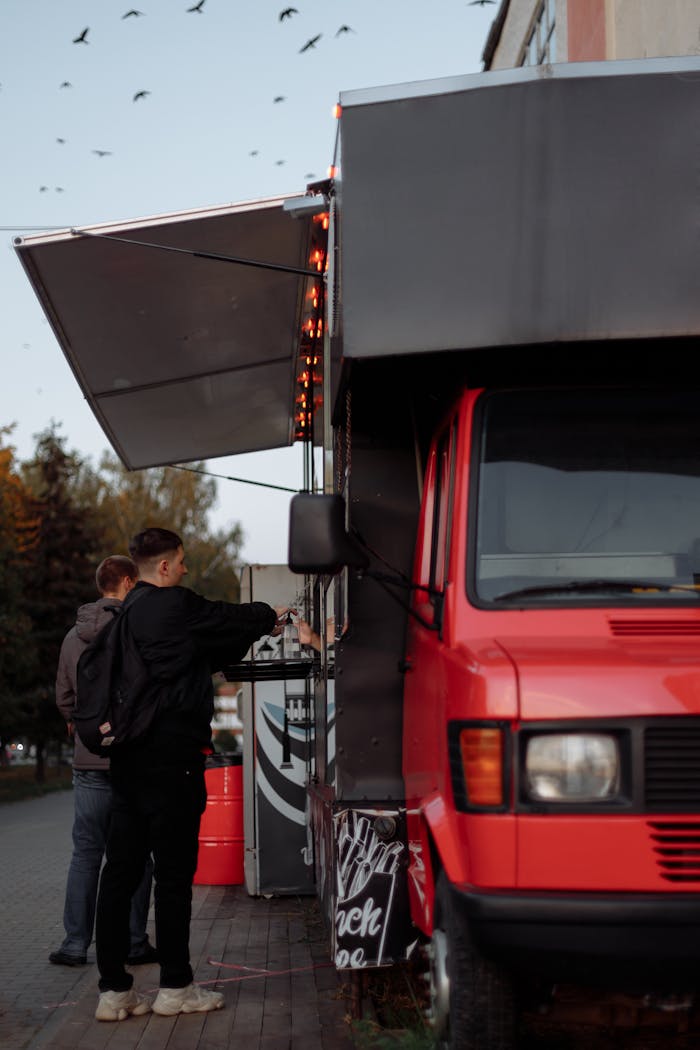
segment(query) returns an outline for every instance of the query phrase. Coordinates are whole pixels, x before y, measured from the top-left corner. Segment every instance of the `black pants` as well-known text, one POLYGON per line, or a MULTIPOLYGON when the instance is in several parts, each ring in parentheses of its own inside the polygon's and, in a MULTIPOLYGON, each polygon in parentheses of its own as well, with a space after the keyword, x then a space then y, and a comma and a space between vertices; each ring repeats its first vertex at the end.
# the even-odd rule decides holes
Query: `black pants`
POLYGON ((96 914, 96 943, 100 991, 127 991, 134 981, 124 966, 129 950, 129 918, 131 898, 142 877, 147 857, 152 853, 154 862, 156 942, 161 968, 160 987, 185 987, 193 978, 189 957, 189 930, 191 914, 192 882, 197 864, 199 824, 206 802, 203 755, 186 766, 146 768, 113 760, 111 770, 113 805, 104 869, 101 875, 96 914))

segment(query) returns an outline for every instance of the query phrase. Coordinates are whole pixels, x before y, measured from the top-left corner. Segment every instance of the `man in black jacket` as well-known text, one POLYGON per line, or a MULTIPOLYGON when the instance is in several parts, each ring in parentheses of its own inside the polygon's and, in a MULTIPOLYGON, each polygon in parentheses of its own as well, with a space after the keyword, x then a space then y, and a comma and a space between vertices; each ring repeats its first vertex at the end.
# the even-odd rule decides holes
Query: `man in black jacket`
POLYGON ((207 1011, 223 1007, 223 995, 194 985, 189 956, 189 933, 192 881, 197 865, 199 823, 206 804, 204 771, 205 755, 211 752, 211 722, 214 708, 211 674, 223 664, 240 660, 254 641, 264 635, 280 633, 287 609, 275 609, 262 602, 243 605, 210 601, 179 585, 187 571, 181 538, 168 530, 150 527, 133 538, 128 550, 139 571, 139 581, 127 601, 130 630, 150 671, 150 678, 143 700, 156 697, 159 709, 145 739, 123 746, 111 756, 113 807, 106 856, 97 903, 96 937, 100 995, 95 1017, 99 1020, 119 1020, 151 1010, 162 1015, 207 1011), (142 875, 149 851, 154 857, 156 938, 161 969, 160 989, 154 1003, 133 988, 133 978, 123 967, 129 951, 129 900, 142 875))

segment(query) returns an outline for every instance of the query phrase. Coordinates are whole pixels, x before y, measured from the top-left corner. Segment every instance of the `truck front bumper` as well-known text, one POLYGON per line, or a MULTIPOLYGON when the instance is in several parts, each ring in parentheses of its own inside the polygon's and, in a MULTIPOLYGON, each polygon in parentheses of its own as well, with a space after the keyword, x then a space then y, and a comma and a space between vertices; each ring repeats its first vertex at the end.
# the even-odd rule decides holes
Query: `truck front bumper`
POLYGON ((468 887, 452 886, 452 893, 475 941, 486 954, 499 958, 513 965, 538 963, 546 969, 589 972, 624 965, 630 973, 635 969, 664 971, 668 968, 700 967, 700 894, 627 894, 483 893, 468 887))

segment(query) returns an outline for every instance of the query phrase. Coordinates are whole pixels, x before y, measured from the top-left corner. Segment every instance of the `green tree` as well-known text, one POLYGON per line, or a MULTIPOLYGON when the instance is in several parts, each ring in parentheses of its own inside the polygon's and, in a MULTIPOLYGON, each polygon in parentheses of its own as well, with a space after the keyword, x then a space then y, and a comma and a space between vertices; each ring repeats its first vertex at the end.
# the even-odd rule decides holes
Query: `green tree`
MULTIPOLYGON (((126 553, 131 537, 146 527, 158 526, 170 529, 182 537, 186 552, 189 573, 184 582, 208 598, 237 601, 239 596, 239 581, 235 566, 238 561, 243 532, 238 524, 227 530, 210 530, 208 516, 216 500, 216 481, 193 470, 163 467, 128 472, 115 457, 107 453, 101 458, 97 475, 85 475, 84 481, 86 498, 91 498, 98 509, 106 553, 126 553)), ((194 464, 199 471, 204 464, 194 464)))
POLYGON ((13 447, 4 443, 12 428, 0 428, 0 749, 23 728, 21 697, 24 683, 33 670, 34 649, 30 644, 31 624, 23 603, 24 583, 32 551, 37 542, 38 522, 31 497, 17 472, 13 447))
POLYGON ((77 608, 95 594, 94 574, 97 563, 111 553, 126 553, 131 536, 145 527, 157 525, 172 529, 183 537, 190 572, 185 582, 211 599, 239 600, 239 580, 235 569, 242 540, 240 525, 212 532, 207 519, 216 499, 216 481, 199 473, 166 467, 129 472, 110 453, 103 456, 97 469, 75 452, 66 451, 65 442, 54 423, 38 437, 34 457, 15 471, 12 448, 2 446, 2 438, 9 432, 0 430, 0 713, 0 735, 23 734, 37 747, 37 780, 43 780, 47 745, 64 738, 65 728, 55 706, 54 683, 61 642, 74 621, 77 608))
POLYGON ((32 623, 31 640, 34 656, 32 672, 26 676, 22 697, 25 733, 37 748, 37 780, 44 779, 44 761, 47 745, 64 737, 65 727, 55 705, 55 677, 61 643, 67 631, 74 623, 77 608, 95 593, 94 572, 103 548, 99 520, 92 507, 84 498, 85 488, 83 474, 90 478, 90 467, 74 452, 66 452, 64 439, 53 425, 38 436, 34 458, 22 465, 22 476, 33 497, 33 506, 37 523, 36 541, 31 549, 24 595, 24 608, 32 623))

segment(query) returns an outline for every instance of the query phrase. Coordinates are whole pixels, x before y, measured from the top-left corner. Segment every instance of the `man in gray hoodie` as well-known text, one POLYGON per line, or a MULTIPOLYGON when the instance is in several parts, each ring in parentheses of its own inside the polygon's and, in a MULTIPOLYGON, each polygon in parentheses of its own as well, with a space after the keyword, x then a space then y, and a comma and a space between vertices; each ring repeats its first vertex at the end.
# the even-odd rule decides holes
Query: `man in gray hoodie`
MULTIPOLYGON (((59 949, 49 954, 49 961, 57 965, 76 966, 86 965, 88 948, 92 940, 99 876, 108 832, 112 797, 108 759, 97 756, 88 751, 73 728, 72 720, 76 696, 76 670, 80 654, 118 610, 123 600, 136 583, 138 571, 131 558, 116 555, 105 558, 96 571, 96 583, 100 598, 79 608, 76 623, 67 634, 61 648, 56 683, 56 702, 74 741, 73 774, 74 796, 73 852, 68 874, 64 911, 65 937, 59 949)), ((130 922, 131 943, 128 961, 130 965, 156 961, 157 951, 148 941, 146 925, 150 901, 152 866, 149 862, 142 881, 132 899, 130 922)))

